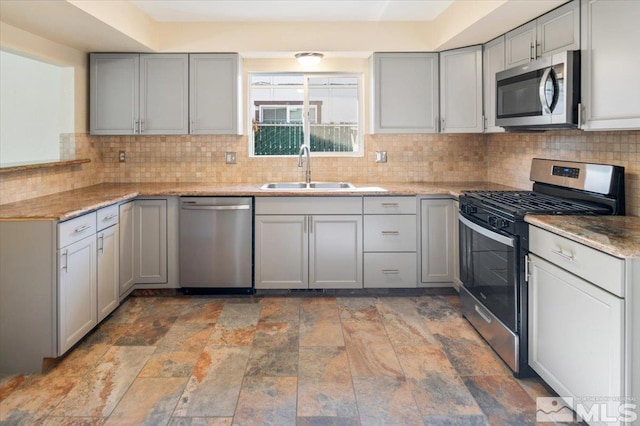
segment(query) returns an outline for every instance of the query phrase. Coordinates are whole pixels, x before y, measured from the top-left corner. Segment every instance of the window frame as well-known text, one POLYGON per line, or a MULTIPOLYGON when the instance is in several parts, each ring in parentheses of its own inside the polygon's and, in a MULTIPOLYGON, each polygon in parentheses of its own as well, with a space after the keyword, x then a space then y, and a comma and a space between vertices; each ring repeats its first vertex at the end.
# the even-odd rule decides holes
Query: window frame
MULTIPOLYGON (((309 107, 315 107, 316 125, 319 115, 317 105, 310 104, 309 95, 309 79, 316 78, 338 78, 351 77, 357 79, 358 127, 357 138, 358 150, 349 152, 324 152, 312 151, 312 155, 318 157, 364 157, 364 136, 365 126, 364 119, 365 115, 364 96, 364 77, 362 72, 263 72, 257 71, 248 73, 248 88, 247 107, 249 120, 247 120, 247 136, 249 158, 286 158, 297 157, 298 153, 289 155, 255 155, 254 120, 256 113, 254 106, 252 76, 277 76, 290 75, 303 76, 303 117, 308 115, 309 107)), ((259 118, 262 119, 262 106, 285 107, 287 112, 287 121, 289 121, 290 115, 289 107, 296 107, 300 105, 283 104, 279 105, 275 104, 271 105, 263 101, 259 101, 264 103, 259 105, 259 118)), ((304 144, 310 145, 310 120, 303 120, 304 144)), ((299 87, 297 84, 290 87, 299 87)))

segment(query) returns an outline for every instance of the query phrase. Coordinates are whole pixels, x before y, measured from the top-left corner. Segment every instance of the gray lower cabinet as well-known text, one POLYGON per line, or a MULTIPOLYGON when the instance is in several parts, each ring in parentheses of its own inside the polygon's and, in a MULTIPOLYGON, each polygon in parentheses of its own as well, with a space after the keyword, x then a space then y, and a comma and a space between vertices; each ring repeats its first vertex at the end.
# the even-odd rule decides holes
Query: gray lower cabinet
POLYGON ((308 216, 296 215, 256 215, 255 220, 255 289, 272 289, 276 288, 289 289, 308 289, 309 264, 308 253, 309 248, 307 226, 308 216))
POLYGON ((420 244, 421 254, 421 287, 433 287, 450 286, 454 278, 454 220, 455 216, 453 199, 448 198, 427 198, 420 201, 421 228, 421 240, 420 244))
POLYGON ((96 240, 95 233, 81 240, 59 249, 58 260, 59 264, 58 275, 58 355, 62 355, 76 343, 97 324, 97 263, 96 240))
POLYGON ((362 288, 362 197, 262 197, 255 200, 255 289, 319 289, 362 288))
POLYGON ((572 398, 576 405, 571 407, 579 414, 587 415, 586 422, 595 425, 609 417, 607 424, 622 424, 624 403, 637 403, 633 400, 640 390, 640 317, 637 313, 640 303, 640 293, 636 291, 640 282, 640 259, 621 259, 536 227, 530 225, 530 251, 528 268, 529 364, 561 397, 572 398))
POLYGON ((168 224, 167 217, 167 199, 146 199, 142 200, 135 200, 133 209, 134 213, 134 236, 133 240, 134 254, 134 283, 167 283, 168 277, 168 247, 167 228, 168 224))
POLYGON ((124 298, 131 290, 135 282, 135 270, 134 266, 135 262, 134 256, 135 252, 134 243, 134 201, 130 201, 119 206, 119 214, 120 218, 119 227, 119 295, 124 298))
POLYGON ((364 197, 364 288, 417 288, 417 238, 416 197, 364 197))
POLYGON ((118 307, 120 298, 119 287, 119 225, 116 224, 98 232, 97 237, 97 295, 98 323, 105 318, 118 307))

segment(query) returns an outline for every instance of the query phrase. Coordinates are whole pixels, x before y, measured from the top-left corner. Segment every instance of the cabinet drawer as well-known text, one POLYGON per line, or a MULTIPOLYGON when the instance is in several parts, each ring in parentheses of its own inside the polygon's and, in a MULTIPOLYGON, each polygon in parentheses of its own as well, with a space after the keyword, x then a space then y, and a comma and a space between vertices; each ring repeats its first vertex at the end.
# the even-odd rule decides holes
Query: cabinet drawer
POLYGON ((364 251, 392 252, 397 251, 416 251, 416 215, 366 215, 364 219, 364 251))
POLYGON ((58 248, 64 247, 72 243, 80 240, 96 232, 96 212, 92 212, 81 216, 58 224, 58 248))
POLYGON ((416 214, 417 208, 417 201, 415 197, 364 197, 364 214, 416 214))
POLYGON ((417 261, 415 253, 364 253, 364 288, 413 288, 417 287, 417 261))
POLYGON ((530 225, 530 251, 558 266, 571 272, 620 297, 624 297, 624 260, 609 255, 558 235, 530 225))
POLYGON ((106 207, 97 210, 97 230, 100 231, 115 224, 119 222, 119 205, 113 205, 106 207))
POLYGON ((298 197, 256 197, 255 202, 255 214, 272 215, 313 215, 362 214, 362 197, 342 196, 329 197, 315 196, 300 196, 298 197))

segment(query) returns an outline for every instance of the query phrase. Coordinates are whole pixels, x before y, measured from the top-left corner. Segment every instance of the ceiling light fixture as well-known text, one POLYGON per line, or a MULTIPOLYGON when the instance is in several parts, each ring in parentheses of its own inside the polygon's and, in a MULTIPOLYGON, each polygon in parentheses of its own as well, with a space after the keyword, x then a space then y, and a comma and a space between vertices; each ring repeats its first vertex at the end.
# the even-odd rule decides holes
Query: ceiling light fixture
POLYGON ((300 64, 306 65, 310 65, 317 64, 322 60, 324 54, 313 52, 303 52, 301 53, 296 53, 295 56, 297 60, 300 64))

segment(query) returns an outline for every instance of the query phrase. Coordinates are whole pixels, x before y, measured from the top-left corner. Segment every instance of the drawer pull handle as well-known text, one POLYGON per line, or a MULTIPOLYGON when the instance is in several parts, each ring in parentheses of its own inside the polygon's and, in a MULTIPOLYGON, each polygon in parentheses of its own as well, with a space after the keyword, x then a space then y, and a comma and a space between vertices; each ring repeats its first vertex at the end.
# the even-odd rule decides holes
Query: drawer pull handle
POLYGON ((87 224, 86 224, 76 228, 75 228, 73 232, 76 233, 80 233, 87 230, 91 228, 91 226, 87 224))
POLYGON ((61 254, 61 262, 62 264, 62 259, 64 256, 64 265, 61 265, 61 270, 67 271, 68 273, 68 250, 66 250, 62 253, 61 254))
POLYGON ((114 213, 104 217, 103 220, 103 221, 107 221, 115 218, 119 215, 116 213, 114 213))
POLYGON ((381 207, 387 207, 385 208, 392 207, 399 207, 399 203, 384 202, 380 204, 383 206, 381 207))
POLYGON ((382 272, 384 274, 398 274, 401 272, 397 269, 383 269, 382 272))
POLYGON ((575 257, 573 255, 565 253, 561 250, 552 250, 552 254, 553 253, 565 259, 566 260, 573 262, 575 259, 575 257))
POLYGON ((478 305, 475 305, 475 310, 478 315, 488 323, 490 324, 492 321, 492 320, 488 315, 484 313, 478 305))
POLYGON ((389 236, 397 236, 399 235, 399 231, 381 231, 382 235, 389 236))

